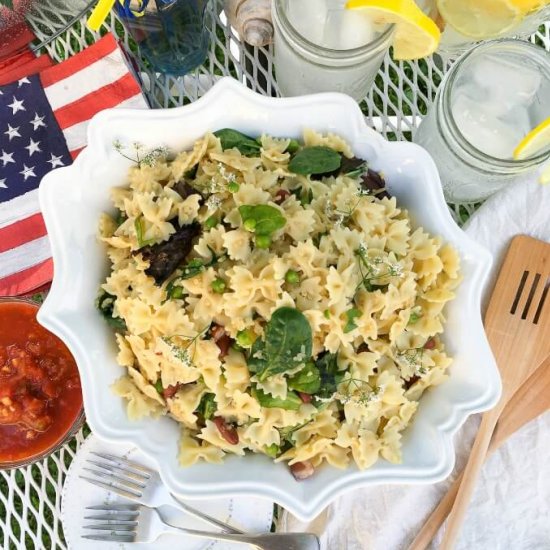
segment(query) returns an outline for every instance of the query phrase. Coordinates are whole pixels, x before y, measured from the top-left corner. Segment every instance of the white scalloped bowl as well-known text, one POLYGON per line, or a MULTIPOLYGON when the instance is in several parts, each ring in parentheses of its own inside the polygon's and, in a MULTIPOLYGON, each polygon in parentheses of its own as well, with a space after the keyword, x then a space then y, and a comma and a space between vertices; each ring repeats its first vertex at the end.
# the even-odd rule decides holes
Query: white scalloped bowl
POLYGON ((99 113, 90 123, 87 147, 72 166, 55 170, 45 177, 40 187, 40 203, 52 245, 55 272, 52 288, 38 315, 39 321, 67 344, 77 361, 81 375, 87 419, 95 434, 116 444, 121 441, 133 443, 157 462, 161 476, 171 491, 189 498, 209 498, 236 495, 253 495, 274 500, 303 520, 311 519, 340 494, 353 488, 384 483, 434 483, 448 476, 454 465, 453 435, 470 414, 494 407, 500 395, 500 378, 482 326, 479 301, 492 263, 491 255, 456 226, 446 206, 434 162, 422 148, 407 142, 388 142, 366 125, 358 105, 348 96, 332 93, 277 100, 257 95, 230 78, 222 79, 201 99, 187 106, 169 110, 112 110, 99 113), (382 459, 365 472, 352 467, 344 471, 325 466, 307 481, 296 482, 285 465, 273 463, 265 456, 228 457, 223 465, 198 464, 187 469, 177 465, 178 423, 166 417, 132 422, 127 417, 123 400, 112 393, 109 387, 124 371, 116 362, 115 338, 93 306, 96 293, 109 268, 104 248, 95 237, 100 212, 111 210, 109 189, 124 184, 130 163, 115 151, 112 144, 117 139, 126 144, 137 140, 151 148, 163 144, 176 151, 188 148, 205 133, 225 127, 235 128, 251 135, 267 134, 300 138, 303 128, 334 132, 347 139, 357 156, 368 160, 371 167, 384 172, 390 192, 410 211, 414 222, 453 244, 460 253, 464 278, 455 300, 446 307, 448 321, 443 339, 454 360, 448 381, 424 395, 416 417, 403 436, 403 464, 391 464, 382 459))

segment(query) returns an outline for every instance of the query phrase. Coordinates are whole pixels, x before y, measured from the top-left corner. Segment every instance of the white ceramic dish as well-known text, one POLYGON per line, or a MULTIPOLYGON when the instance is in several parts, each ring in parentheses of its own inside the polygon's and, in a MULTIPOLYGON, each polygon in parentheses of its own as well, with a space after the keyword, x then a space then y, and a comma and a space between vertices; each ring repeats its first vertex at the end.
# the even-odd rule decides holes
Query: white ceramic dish
POLYGON ((89 125, 88 147, 72 166, 55 170, 45 177, 40 188, 40 202, 52 244, 55 272, 52 288, 38 316, 41 323, 64 340, 76 358, 81 374, 87 418, 92 430, 105 440, 131 442, 158 463, 161 475, 170 490, 187 498, 204 498, 251 495, 275 500, 303 520, 311 519, 342 492, 361 486, 385 483, 433 483, 449 475, 454 463, 453 435, 469 415, 494 406, 500 394, 500 378, 481 324, 480 298, 492 262, 490 254, 465 235, 454 223, 445 204, 436 168, 428 154, 415 144, 388 142, 368 127, 355 101, 342 94, 323 94, 298 98, 274 99, 257 95, 231 79, 222 79, 198 102, 174 110, 111 110, 98 114, 89 125), (453 244, 461 255, 464 280, 454 301, 448 306, 445 342, 454 360, 449 380, 423 397, 419 411, 403 439, 403 464, 395 465, 381 460, 372 468, 362 472, 351 466, 346 472, 326 466, 305 482, 296 482, 285 465, 272 463, 266 456, 229 457, 223 466, 203 464, 183 469, 177 463, 178 425, 171 419, 128 421, 123 401, 108 388, 124 371, 116 364, 114 336, 93 306, 97 290, 109 267, 103 247, 95 240, 99 213, 110 209, 109 189, 124 183, 130 163, 113 149, 114 140, 129 143, 138 141, 151 148, 163 144, 176 151, 187 148, 206 132, 225 127, 235 128, 252 135, 266 134, 299 137, 305 127, 336 133, 348 139, 358 157, 368 159, 371 167, 384 172, 390 192, 412 213, 414 221, 453 244))

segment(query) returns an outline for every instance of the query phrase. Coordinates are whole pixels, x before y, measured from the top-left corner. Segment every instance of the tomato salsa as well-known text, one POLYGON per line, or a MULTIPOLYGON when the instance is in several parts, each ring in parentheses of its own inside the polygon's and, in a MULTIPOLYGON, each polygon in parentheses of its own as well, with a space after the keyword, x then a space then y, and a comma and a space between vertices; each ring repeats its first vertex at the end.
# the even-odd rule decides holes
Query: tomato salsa
POLYGON ((38 306, 21 301, 0 301, 0 465, 19 462, 41 454, 57 445, 71 429, 82 409, 82 398, 79 374, 73 357, 62 341, 37 323, 36 316, 38 306))

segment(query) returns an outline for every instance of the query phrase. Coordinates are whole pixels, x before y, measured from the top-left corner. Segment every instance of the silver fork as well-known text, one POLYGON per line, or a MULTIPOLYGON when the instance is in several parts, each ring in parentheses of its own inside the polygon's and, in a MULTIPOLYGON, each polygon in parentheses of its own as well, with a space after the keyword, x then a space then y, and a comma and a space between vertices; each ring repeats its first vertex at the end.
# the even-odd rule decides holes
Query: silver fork
POLYGON ((84 529, 94 530, 93 534, 82 535, 85 539, 126 543, 153 542, 164 534, 183 534, 194 537, 219 540, 235 543, 246 543, 259 550, 320 550, 319 540, 316 535, 307 533, 270 533, 254 535, 240 534, 214 533, 178 527, 162 516, 159 510, 151 507, 140 505, 100 505, 86 508, 100 513, 87 516, 83 519, 91 521, 84 529))
POLYGON ((192 516, 219 528, 225 533, 242 534, 243 532, 176 499, 165 489, 158 473, 140 464, 112 454, 91 452, 101 460, 87 460, 93 467, 84 469, 97 477, 78 476, 92 484, 149 507, 158 507, 164 505, 169 505, 180 509, 192 516))

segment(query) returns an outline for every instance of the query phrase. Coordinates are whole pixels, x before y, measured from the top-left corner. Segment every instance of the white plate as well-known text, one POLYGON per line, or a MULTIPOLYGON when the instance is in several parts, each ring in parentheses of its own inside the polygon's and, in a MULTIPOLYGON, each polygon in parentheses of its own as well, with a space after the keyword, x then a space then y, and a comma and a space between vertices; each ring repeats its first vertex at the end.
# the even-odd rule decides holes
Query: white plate
POLYGON ((89 125, 88 146, 72 166, 48 173, 39 188, 40 202, 51 242, 55 268, 52 289, 38 315, 39 321, 63 340, 76 358, 81 375, 87 419, 95 433, 111 442, 132 442, 156 462, 165 484, 175 493, 193 498, 224 497, 239 495, 261 496, 276 501, 303 520, 315 517, 329 502, 348 489, 382 483, 433 483, 449 475, 454 463, 453 435, 469 415, 493 407, 500 395, 500 377, 483 330, 479 301, 492 262, 490 254, 459 229, 452 219, 444 200, 437 171, 431 158, 419 145, 403 142, 388 142, 366 125, 360 109, 350 97, 340 94, 322 94, 294 98, 274 99, 255 94, 231 78, 221 79, 203 98, 187 106, 168 110, 110 110, 98 114, 89 125), (176 151, 188 148, 206 132, 226 127, 235 128, 251 135, 267 134, 300 138, 304 128, 333 132, 346 138, 357 156, 368 160, 372 168, 383 171, 390 191, 396 196, 400 205, 409 209, 414 221, 454 245, 461 255, 463 280, 455 300, 446 307, 447 322, 444 340, 454 360, 448 381, 424 395, 413 424, 403 435, 403 464, 391 464, 381 459, 365 472, 352 467, 344 471, 325 466, 305 482, 296 482, 285 464, 275 464, 265 456, 228 457, 223 465, 198 464, 186 469, 179 466, 177 458, 179 426, 169 418, 129 421, 123 401, 108 388, 125 370, 116 363, 115 338, 93 306, 98 287, 108 272, 108 262, 103 246, 96 240, 99 213, 111 209, 109 189, 124 184, 131 163, 113 149, 115 139, 127 144, 138 141, 149 149, 163 144, 176 151))
MULTIPOLYGON (((155 463, 132 445, 124 444, 113 445, 101 440, 94 435, 90 435, 81 447, 70 467, 64 485, 62 497, 62 519, 65 536, 69 549, 76 550, 115 550, 125 550, 136 549, 135 545, 129 544, 100 542, 83 539, 80 535, 91 532, 82 530, 83 525, 91 523, 82 519, 93 512, 84 509, 88 506, 119 502, 128 503, 129 501, 80 479, 79 475, 91 475, 82 469, 91 465, 85 463, 87 459, 98 460, 91 452, 104 452, 118 455, 155 469, 155 463)), ((241 497, 211 500, 185 501, 190 505, 241 530, 252 533, 269 532, 272 524, 274 503, 264 499, 241 497)), ((178 548, 189 550, 246 550, 250 546, 242 544, 233 544, 216 541, 212 542, 185 536, 163 535, 156 542, 139 545, 140 550, 171 550, 178 548)), ((209 531, 217 531, 215 527, 189 516, 183 512, 166 507, 162 509, 178 526, 209 531)))

